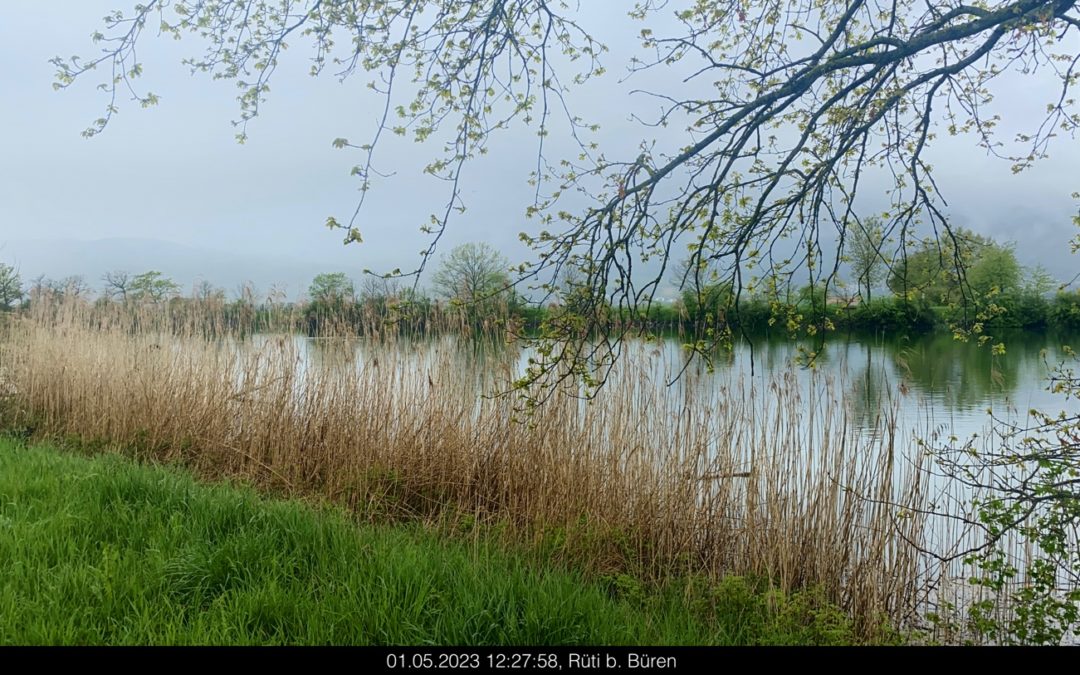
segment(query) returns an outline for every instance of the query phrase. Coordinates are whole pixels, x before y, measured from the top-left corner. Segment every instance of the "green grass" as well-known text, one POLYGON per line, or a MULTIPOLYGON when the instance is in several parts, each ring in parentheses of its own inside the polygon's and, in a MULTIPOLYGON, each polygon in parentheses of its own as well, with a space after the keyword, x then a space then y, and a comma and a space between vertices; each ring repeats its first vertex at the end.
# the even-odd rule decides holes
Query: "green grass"
POLYGON ((467 645, 842 643, 852 640, 846 619, 808 595, 786 598, 759 593, 743 580, 731 579, 706 591, 648 590, 631 579, 589 582, 566 570, 539 565, 488 540, 452 541, 414 525, 358 526, 342 514, 298 503, 265 499, 249 489, 228 485, 202 485, 180 470, 136 464, 116 456, 86 457, 0 439, 0 644, 434 644, 467 645))

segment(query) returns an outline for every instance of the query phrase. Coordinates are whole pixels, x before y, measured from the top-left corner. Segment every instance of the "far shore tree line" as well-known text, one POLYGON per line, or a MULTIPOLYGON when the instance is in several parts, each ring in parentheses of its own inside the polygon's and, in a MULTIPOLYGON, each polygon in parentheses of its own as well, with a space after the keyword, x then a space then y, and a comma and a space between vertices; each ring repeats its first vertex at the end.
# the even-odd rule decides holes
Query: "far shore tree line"
MULTIPOLYGON (((846 258, 853 281, 826 286, 808 285, 735 295, 729 283, 709 281, 712 270, 692 268, 689 260, 673 274, 672 283, 681 289, 677 298, 658 301, 634 317, 613 310, 608 318, 615 323, 637 323, 652 329, 686 331, 732 328, 750 334, 793 334, 805 329, 804 316, 821 316, 830 330, 928 333, 976 317, 986 324, 978 329, 1080 330, 1080 290, 1065 290, 1040 266, 1028 270, 1018 263, 1013 247, 960 228, 954 241, 928 243, 897 261, 883 256, 881 226, 872 220, 850 240, 846 258)), ((345 272, 320 273, 312 281, 304 299, 290 303, 276 287, 263 295, 251 284, 242 285, 230 296, 225 289, 201 280, 185 296, 182 286, 155 269, 135 275, 126 271, 107 272, 96 289, 80 275, 57 280, 38 277, 25 286, 16 268, 0 262, 0 311, 26 310, 44 299, 70 299, 106 305, 215 309, 232 329, 242 326, 252 330, 299 330, 314 335, 351 331, 362 333, 374 326, 403 323, 421 331, 437 327, 495 332, 509 326, 534 331, 572 305, 572 294, 562 293, 543 307, 531 302, 512 286, 507 258, 485 243, 466 243, 444 256, 427 293, 394 279, 367 275, 359 285, 345 272)))

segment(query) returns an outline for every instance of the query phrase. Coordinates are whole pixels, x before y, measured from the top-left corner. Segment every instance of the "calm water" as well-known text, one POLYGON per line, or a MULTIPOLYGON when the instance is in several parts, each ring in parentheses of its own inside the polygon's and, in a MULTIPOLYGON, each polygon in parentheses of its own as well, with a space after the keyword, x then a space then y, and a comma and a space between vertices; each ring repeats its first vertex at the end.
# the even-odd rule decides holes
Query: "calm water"
MULTIPOLYGON (((1062 345, 1079 346, 1080 337, 1045 334, 1020 334, 1002 337, 1006 345, 1006 354, 993 356, 989 347, 960 342, 948 334, 899 339, 856 337, 830 339, 818 360, 815 368, 835 380, 842 388, 859 427, 873 430, 882 411, 897 406, 899 426, 906 431, 950 433, 961 438, 984 432, 992 416, 1021 423, 1032 408, 1047 412, 1080 409, 1078 402, 1047 391, 1047 379, 1053 367, 1066 358, 1062 345)), ((778 341, 739 346, 726 366, 748 374, 751 354, 762 372, 754 376, 764 378, 790 366, 797 355, 794 343, 778 341)))
MULTIPOLYGON (((901 433, 943 439, 953 435, 961 439, 986 432, 993 417, 1022 423, 1032 408, 1045 412, 1080 411, 1080 402, 1047 392, 1047 378, 1053 366, 1065 358, 1063 344, 1080 348, 1080 336, 1027 333, 1001 336, 1007 347, 1004 355, 993 355, 989 347, 955 341, 949 333, 915 338, 830 337, 812 370, 797 365, 798 343, 786 340, 743 342, 715 356, 711 373, 701 361, 688 362, 681 342, 676 339, 628 343, 621 366, 610 378, 607 387, 618 387, 622 377, 631 374, 639 383, 643 375, 653 392, 654 405, 674 411, 686 405, 712 405, 718 397, 733 396, 752 387, 765 392, 770 382, 782 375, 808 393, 826 383, 834 394, 841 391, 853 423, 870 435, 881 426, 881 415, 895 412, 901 433)), ((448 338, 409 344, 408 369, 419 377, 426 377, 437 361, 450 355, 465 392, 492 393, 511 377, 522 374, 530 354, 527 350, 499 345, 485 347, 448 338)), ((380 357, 361 340, 346 342, 296 338, 305 365, 368 368, 380 357)))

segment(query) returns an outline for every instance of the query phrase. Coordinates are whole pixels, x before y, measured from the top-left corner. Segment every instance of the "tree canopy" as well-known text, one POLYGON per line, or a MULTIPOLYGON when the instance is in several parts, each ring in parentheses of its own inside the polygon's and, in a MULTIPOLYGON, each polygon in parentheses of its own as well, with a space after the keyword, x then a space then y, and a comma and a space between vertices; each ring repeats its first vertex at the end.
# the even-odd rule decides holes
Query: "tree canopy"
POLYGON ((131 278, 127 288, 127 297, 142 302, 160 303, 178 295, 180 288, 175 282, 158 271, 151 270, 131 278))
MULTIPOLYGON (((569 377, 610 364, 624 334, 604 320, 610 310, 635 312, 651 303, 670 265, 686 252, 727 278, 735 301, 744 289, 773 288, 798 273, 826 286, 836 278, 851 230, 875 214, 903 260, 908 245, 929 236, 943 242, 955 237, 928 158, 938 134, 969 135, 974 153, 994 155, 1022 171, 1044 156, 1054 138, 1074 134, 1080 122, 1072 90, 1078 79, 1080 16, 1076 0, 933 0, 763 1, 640 0, 628 10, 639 23, 639 55, 627 64, 629 88, 644 71, 671 71, 642 92, 660 105, 657 116, 641 120, 641 142, 602 148, 586 111, 575 110, 571 90, 604 73, 599 29, 577 3, 549 0, 386 0, 378 3, 337 0, 145 0, 128 12, 114 11, 94 38, 104 49, 90 58, 55 59, 57 88, 66 88, 86 73, 104 71, 105 113, 85 131, 90 137, 105 128, 126 96, 144 106, 157 104, 159 96, 139 88, 144 72, 136 50, 148 28, 164 36, 195 38, 203 50, 186 62, 193 70, 235 82, 239 89, 238 137, 243 140, 269 95, 269 85, 287 47, 306 43, 312 74, 362 79, 384 99, 377 122, 360 143, 338 138, 333 145, 360 154, 354 170, 362 192, 354 214, 326 220, 359 242, 358 217, 368 190, 387 177, 377 169, 380 141, 392 133, 430 141, 431 156, 423 170, 447 181, 445 205, 421 226, 432 237, 413 274, 421 274, 447 226, 463 209, 462 167, 486 150, 493 135, 516 125, 536 131, 535 199, 522 209, 534 222, 522 237, 536 252, 514 279, 545 299, 561 291, 562 269, 575 269, 577 321, 550 325, 531 377, 569 377), (1045 113, 1012 139, 999 138, 993 101, 1007 73, 1049 73, 1026 93, 1046 102, 1045 113), (553 157, 546 139, 555 131, 574 138, 577 150, 553 157), (684 130, 674 143, 652 135, 659 126, 684 130), (598 334, 608 338, 583 344, 575 336, 598 334), (828 255, 833 239, 841 252, 828 255)), ((957 277, 965 284, 960 256, 957 277)))
POLYGON ((968 292, 978 299, 986 299, 1002 293, 1015 293, 1021 290, 1023 277, 1021 267, 1011 246, 999 244, 991 239, 965 229, 957 228, 952 239, 946 242, 927 241, 892 268, 888 280, 889 289, 901 296, 924 299, 935 305, 958 304, 968 292))
POLYGON ((317 275, 313 280, 308 290, 308 295, 311 301, 324 309, 341 308, 348 302, 354 301, 356 293, 352 280, 343 272, 325 273, 317 275))

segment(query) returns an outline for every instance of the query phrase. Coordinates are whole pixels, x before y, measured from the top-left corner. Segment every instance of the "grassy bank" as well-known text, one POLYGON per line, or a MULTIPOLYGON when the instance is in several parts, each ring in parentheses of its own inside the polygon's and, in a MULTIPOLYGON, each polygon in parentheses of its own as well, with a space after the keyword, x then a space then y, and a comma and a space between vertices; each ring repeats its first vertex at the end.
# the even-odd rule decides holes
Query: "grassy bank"
POLYGON ((733 578, 696 597, 677 591, 628 593, 629 579, 619 584, 590 583, 567 570, 538 566, 484 538, 455 542, 414 525, 359 526, 336 511, 263 498, 248 489, 228 485, 200 486, 189 474, 172 469, 140 465, 116 456, 85 457, 0 439, 0 644, 757 644, 844 643, 854 640, 848 621, 812 595, 755 594, 745 582, 733 578))

